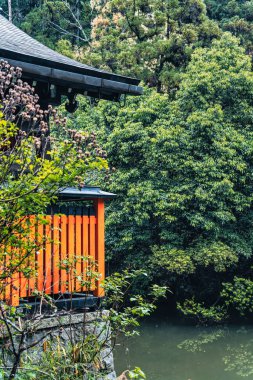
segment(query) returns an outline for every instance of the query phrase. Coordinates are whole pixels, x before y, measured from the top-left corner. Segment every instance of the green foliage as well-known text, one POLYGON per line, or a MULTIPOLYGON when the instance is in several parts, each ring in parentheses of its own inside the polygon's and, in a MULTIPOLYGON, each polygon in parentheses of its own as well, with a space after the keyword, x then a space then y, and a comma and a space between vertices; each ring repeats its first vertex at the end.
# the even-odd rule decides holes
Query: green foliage
POLYGON ((204 242, 200 241, 195 247, 190 247, 186 250, 178 249, 174 248, 170 249, 166 249, 166 245, 159 248, 155 246, 153 252, 154 256, 152 260, 152 264, 166 269, 171 273, 184 274, 190 274, 195 272, 197 267, 207 267, 212 266, 216 272, 224 272, 231 266, 238 262, 238 257, 228 246, 221 242, 204 242))
POLYGON ((3 261, 7 254, 12 254, 12 260, 5 266, 5 270, 1 278, 1 282, 0 286, 4 286, 3 280, 16 270, 22 271, 27 278, 32 274, 26 259, 36 249, 36 243, 28 238, 32 226, 30 221, 25 218, 29 215, 38 215, 37 218, 41 219, 40 214, 45 213, 47 206, 56 199, 56 196, 60 188, 71 185, 78 185, 78 177, 88 176, 88 173, 97 172, 107 165, 104 160, 100 158, 96 159, 94 156, 85 161, 80 159, 76 150, 75 144, 69 140, 61 141, 56 139, 52 142, 49 160, 36 154, 36 147, 34 143, 34 137, 28 136, 20 140, 12 149, 10 144, 14 137, 19 134, 19 129, 12 124, 4 120, 2 114, 0 114, 0 135, 1 139, 0 146, 1 156, 0 167, 0 260, 3 261))
POLYGON ((194 299, 188 300, 181 304, 178 304, 178 308, 185 316, 193 318, 195 320, 197 319, 201 324, 220 323, 224 322, 224 320, 227 316, 226 312, 223 307, 217 306, 205 307, 204 304, 196 302, 194 299))
MULTIPOLYGON (((21 2, 17 0, 12 0, 13 21, 27 33, 41 42, 55 50, 56 48, 63 54, 73 57, 76 54, 72 47, 75 46, 76 53, 79 47, 89 44, 90 35, 91 9, 90 2, 86 0, 78 1, 71 0, 67 1, 36 0, 32 1, 22 0, 21 2)), ((7 0, 0 0, 0 6, 2 6, 6 15, 8 11, 7 0)))
POLYGON ((225 299, 225 303, 228 307, 232 307, 236 310, 243 316, 248 313, 253 311, 253 281, 249 279, 243 278, 235 277, 232 283, 224 283, 221 295, 225 299))
POLYGON ((235 265, 238 261, 238 257, 234 251, 230 249, 230 247, 221 242, 209 242, 205 243, 200 242, 195 251, 195 249, 190 250, 192 258, 196 265, 207 267, 213 265, 215 272, 225 272, 230 266, 235 265))
MULTIPOLYGON (((171 287, 178 301, 195 296, 200 303, 206 299, 215 302, 223 288, 223 302, 244 314, 252 305, 244 300, 232 278, 241 278, 247 291, 253 275, 250 270, 245 280, 243 275, 252 264, 253 228, 252 197, 252 156, 253 150, 252 119, 253 75, 250 55, 253 49, 253 1, 237 0, 158 0, 141 0, 137 2, 118 0, 72 2, 51 1, 19 2, 13 1, 14 19, 25 31, 64 54, 101 68, 139 77, 148 85, 141 98, 128 98, 125 105, 80 99, 80 108, 70 119, 71 128, 90 131, 96 130, 98 139, 108 152, 110 168, 107 168, 107 188, 119 196, 107 208, 107 253, 113 269, 131 267, 145 270, 148 275, 136 286, 145 289, 156 280, 171 287), (229 33, 222 33, 222 29, 236 35, 238 40, 229 33), (236 303, 232 303, 232 297, 236 298, 236 303), (169 93, 169 97, 159 92, 169 93)), ((56 188, 66 180, 75 183, 75 177, 61 176, 61 169, 52 168, 47 162, 30 188, 45 186, 38 196, 22 193, 22 181, 13 183, 9 191, 1 188, 3 198, 11 200, 11 192, 18 199, 17 206, 36 208, 39 213, 49 201, 50 185, 52 178, 56 188)), ((70 146, 64 147, 62 138, 53 153, 55 162, 61 166, 66 156, 72 156, 70 146)), ((86 182, 93 183, 92 170, 107 166, 103 162, 89 163, 86 182)), ((31 169, 43 164, 31 158, 31 169)), ((76 165, 75 176, 79 176, 84 167, 76 165)), ((7 204, 0 204, 0 209, 6 214, 7 204)), ((18 244, 14 234, 11 244, 18 244)), ((8 2, 2 1, 5 12, 8 2)), ((73 170, 69 161, 67 170, 73 170)), ((5 225, 2 231, 9 232, 5 225)), ((62 133, 56 131, 57 137, 62 133)))
POLYGON ((152 265, 157 266, 164 268, 171 273, 176 273, 180 275, 185 273, 190 274, 195 272, 195 267, 193 261, 191 257, 187 251, 181 250, 175 248, 171 249, 167 249, 163 246, 159 249, 158 247, 154 247, 154 256, 152 260, 152 265))
POLYGON ((128 375, 129 379, 133 379, 137 380, 146 379, 146 375, 144 373, 139 367, 135 367, 135 369, 131 371, 128 372, 128 375))
MULTIPOLYGON (((82 380, 85 373, 88 379, 95 379, 97 375, 96 368, 101 368, 100 357, 100 353, 104 346, 105 342, 99 340, 96 334, 89 333, 88 336, 79 342, 72 342, 70 341, 65 345, 58 339, 49 343, 46 350, 42 354, 38 363, 34 367, 39 370, 43 370, 44 374, 40 372, 36 372, 36 378, 42 380, 50 379, 55 380, 59 379, 63 380, 67 380, 70 378, 78 380, 82 380), (94 373, 91 367, 94 366, 94 373)), ((106 371, 104 377, 102 369, 101 377, 106 379, 106 371)), ((34 360, 32 360, 30 365, 32 366, 34 360)))
MULTIPOLYGON (((16 378, 23 379, 37 378, 37 373, 44 373, 41 369, 35 368, 36 376, 31 366, 20 368, 25 352, 31 348, 36 343, 29 344, 25 337, 33 335, 36 330, 32 318, 27 318, 20 310, 6 304, 10 301, 5 287, 15 288, 14 281, 21 276, 27 278, 36 275, 34 262, 35 254, 45 242, 51 239, 51 233, 43 241, 39 241, 38 234, 34 224, 38 219, 42 221, 48 206, 55 202, 58 194, 61 189, 68 186, 81 186, 81 181, 92 176, 94 180, 99 172, 107 167, 106 161, 95 149, 96 144, 94 136, 82 132, 70 131, 66 130, 66 120, 60 118, 56 111, 49 106, 49 110, 42 111, 37 103, 37 98, 31 87, 20 79, 20 69, 12 67, 6 62, 2 61, 0 71, 1 76, 0 113, 0 261, 1 265, 0 284, 0 292, 2 300, 0 304, 0 322, 2 334, 2 339, 6 339, 6 345, 2 343, 3 358, 1 366, 5 368, 5 378, 12 379, 16 378), (49 119, 54 131, 61 129, 60 136, 46 136, 49 119), (48 143, 50 139, 50 150, 48 143)), ((97 273, 91 274, 92 266, 89 262, 87 276, 92 284, 97 277, 97 273)), ((53 300, 48 296, 43 297, 43 304, 53 305, 53 300)), ((67 272, 73 275, 74 271, 68 268, 71 263, 64 262, 67 272)), ((34 319, 44 318, 38 313, 34 319)), ((24 311, 30 312, 29 305, 24 311)))
MULTIPOLYGON (((30 11, 32 7, 37 7, 40 1, 41 0, 35 0, 32 2, 29 0, 21 0, 23 1, 16 0, 12 0, 11 2, 12 10, 12 14, 15 21, 20 22, 26 14, 30 11)), ((2 10, 1 14, 4 14, 7 18, 8 14, 8 1, 6 0, 0 0, 0 6, 2 10)))
MULTIPOLYGON (((90 380, 99 378, 107 380, 108 371, 101 358, 101 352, 115 343, 118 335, 132 336, 138 334, 139 319, 148 316, 155 308, 154 302, 159 298, 165 296, 166 287, 153 286, 149 296, 145 298, 139 294, 131 295, 131 290, 135 281, 140 280, 146 275, 143 271, 129 271, 125 270, 122 274, 116 273, 105 280, 104 285, 106 297, 102 308, 107 307, 107 311, 102 313, 98 310, 97 315, 93 314, 94 319, 91 329, 90 320, 86 321, 86 316, 84 311, 83 334, 75 331, 75 327, 69 326, 65 332, 69 338, 67 342, 62 340, 60 335, 54 333, 50 334, 46 333, 44 337, 39 336, 38 343, 34 346, 37 338, 35 334, 40 319, 44 318, 43 314, 37 313, 35 317, 26 318, 22 312, 15 308, 0 305, 0 324, 5 332, 6 343, 3 349, 3 358, 12 358, 16 356, 13 345, 14 340, 16 349, 20 348, 20 356, 17 371, 13 377, 10 376, 10 368, 4 359, 0 361, 0 367, 4 368, 3 372, 4 378, 27 380, 34 378, 41 380, 50 379, 54 380, 83 379, 84 374, 90 380), (24 336, 34 337, 31 344, 22 340, 24 336), (40 347, 42 337, 45 343, 43 353, 40 347), (7 336, 6 325, 11 327, 7 336)), ((125 372, 129 379, 145 379, 145 374, 137 366, 134 370, 125 372)), ((54 309, 54 300, 48 295, 42 297, 42 303, 50 305, 54 309)), ((61 318, 59 314, 58 322, 62 332, 66 326, 61 325, 61 318)), ((97 272, 95 269, 94 276, 90 276, 90 287, 97 272)))
POLYGON ((160 297, 165 297, 167 289, 166 287, 161 287, 157 285, 152 286, 149 296, 142 297, 136 289, 135 285, 137 280, 141 279, 148 275, 142 270, 131 271, 125 270, 120 273, 116 272, 104 280, 104 286, 107 296, 105 301, 105 305, 109 311, 110 309, 109 316, 110 323, 113 331, 112 335, 120 332, 127 336, 138 335, 138 330, 136 329, 139 325, 138 319, 142 317, 149 316, 155 309, 155 303, 160 297), (134 293, 128 298, 130 292, 134 293))
POLYGON ((181 79, 181 75, 190 59, 192 53, 196 47, 208 45, 213 38, 220 35, 220 30, 216 24, 207 18, 205 5, 202 0, 171 0, 167 1, 161 0, 143 0, 136 2, 129 0, 108 0, 104 1, 96 0, 94 3, 97 14, 92 23, 92 39, 90 47, 85 54, 85 61, 89 63, 99 65, 100 67, 140 78, 151 87, 156 87, 158 91, 174 93, 181 79))
POLYGON ((144 287, 155 279, 170 286, 178 300, 195 295, 201 302, 210 296, 213 301, 219 296, 224 279, 251 258, 252 250, 252 163, 253 136, 252 131, 252 114, 253 78, 250 59, 239 45, 237 40, 227 32, 218 40, 213 41, 211 48, 196 49, 188 66, 175 100, 171 101, 165 96, 146 88, 143 97, 127 99, 125 107, 102 102, 91 108, 88 102, 82 101, 80 109, 71 121, 76 128, 80 125, 97 130, 97 136, 108 152, 109 164, 113 169, 110 174, 109 189, 117 194, 116 200, 108 207, 107 224, 107 248, 110 253, 111 267, 130 266, 146 270, 148 274, 147 280, 140 285, 144 287))
POLYGON ((211 19, 217 20, 222 29, 226 31, 229 31, 235 35, 235 36, 239 37, 243 45, 246 49, 249 54, 253 53, 252 52, 253 44, 253 5, 252 1, 244 0, 206 0, 207 9, 208 15, 211 19))

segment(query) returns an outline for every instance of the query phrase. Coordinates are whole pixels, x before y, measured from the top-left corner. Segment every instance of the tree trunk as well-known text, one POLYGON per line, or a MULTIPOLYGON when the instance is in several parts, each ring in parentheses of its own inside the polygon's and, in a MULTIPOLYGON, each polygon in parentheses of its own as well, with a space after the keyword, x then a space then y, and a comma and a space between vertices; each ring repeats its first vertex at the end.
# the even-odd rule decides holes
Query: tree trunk
POLYGON ((11 0, 8 0, 8 17, 10 22, 12 22, 12 5, 11 0))

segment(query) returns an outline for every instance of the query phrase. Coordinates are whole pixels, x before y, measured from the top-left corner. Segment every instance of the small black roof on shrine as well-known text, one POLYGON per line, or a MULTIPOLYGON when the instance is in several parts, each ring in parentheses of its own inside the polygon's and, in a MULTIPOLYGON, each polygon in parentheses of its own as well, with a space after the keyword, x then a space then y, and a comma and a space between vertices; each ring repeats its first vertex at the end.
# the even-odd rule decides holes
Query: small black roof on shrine
POLYGON ((23 77, 27 80, 39 81, 46 82, 50 85, 55 85, 61 95, 66 95, 71 92, 75 93, 79 93, 99 98, 118 100, 121 94, 141 95, 143 89, 139 85, 139 80, 111 73, 86 65, 64 56, 45 46, 31 37, 11 23, 4 17, 0 15, 0 58, 6 59, 10 64, 23 68, 23 77))
POLYGON ((59 199, 64 200, 73 200, 92 199, 99 199, 97 198, 104 199, 111 199, 117 196, 115 194, 103 191, 98 187, 92 187, 86 186, 80 189, 72 187, 69 187, 64 189, 59 192, 59 199))

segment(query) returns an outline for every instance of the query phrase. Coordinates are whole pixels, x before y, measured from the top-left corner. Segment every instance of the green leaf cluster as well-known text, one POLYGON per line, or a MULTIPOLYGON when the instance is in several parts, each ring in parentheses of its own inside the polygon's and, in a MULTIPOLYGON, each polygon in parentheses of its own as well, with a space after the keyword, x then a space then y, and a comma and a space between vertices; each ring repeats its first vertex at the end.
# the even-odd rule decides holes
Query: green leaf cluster
POLYGON ((173 94, 178 87, 182 73, 190 59, 192 53, 197 46, 207 46, 214 37, 218 37, 221 33, 216 23, 206 17, 206 8, 203 0, 166 0, 141 0, 137 2, 130 0, 110 0, 104 1, 94 0, 96 12, 93 17, 91 34, 92 38, 90 46, 85 52, 84 59, 87 63, 99 65, 100 67, 140 78, 151 87, 155 87, 159 92, 164 91, 173 94))
POLYGON ((245 278, 235 277, 232 283, 224 283, 221 295, 224 299, 227 306, 233 308, 239 312, 243 316, 248 313, 253 313, 253 281, 249 279, 245 278))
POLYGON ((125 106, 101 102, 91 108, 88 102, 83 100, 79 110, 71 122, 74 126, 80 125, 97 130, 98 138, 108 152, 110 167, 117 170, 111 172, 108 188, 117 194, 117 199, 108 206, 107 221, 107 248, 112 267, 117 268, 127 266, 145 269, 150 276, 140 285, 144 288, 155 279, 169 285, 178 299, 196 295, 201 302, 206 299, 215 301, 219 296, 224 281, 235 276, 237 270, 243 271, 250 264, 253 240, 252 229, 253 143, 252 120, 253 75, 251 71, 251 60, 236 38, 225 32, 220 39, 213 41, 211 47, 196 49, 182 78, 182 82, 174 100, 147 88, 142 98, 128 98, 125 106))
POLYGON ((207 0, 205 1, 207 8, 207 13, 210 18, 214 20, 217 20, 221 28, 225 31, 229 31, 236 36, 240 38, 241 42, 246 49, 249 54, 251 54, 253 45, 253 2, 246 0, 207 0))

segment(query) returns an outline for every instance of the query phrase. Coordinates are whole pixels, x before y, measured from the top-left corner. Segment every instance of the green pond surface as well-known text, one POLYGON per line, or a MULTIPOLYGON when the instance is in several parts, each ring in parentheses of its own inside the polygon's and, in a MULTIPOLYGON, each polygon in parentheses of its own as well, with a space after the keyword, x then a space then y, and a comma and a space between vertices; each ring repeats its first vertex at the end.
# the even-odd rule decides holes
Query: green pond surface
POLYGON ((117 374, 121 373, 125 370, 138 366, 145 372, 148 380, 228 380, 253 379, 253 326, 208 327, 208 328, 181 325, 174 322, 165 321, 153 318, 142 323, 140 330, 140 336, 133 338, 124 339, 116 346, 115 353, 115 363, 117 374))

